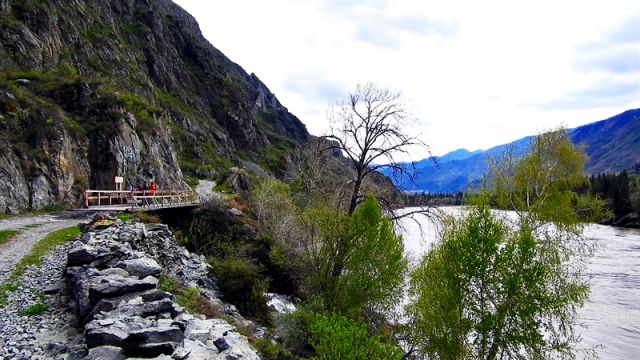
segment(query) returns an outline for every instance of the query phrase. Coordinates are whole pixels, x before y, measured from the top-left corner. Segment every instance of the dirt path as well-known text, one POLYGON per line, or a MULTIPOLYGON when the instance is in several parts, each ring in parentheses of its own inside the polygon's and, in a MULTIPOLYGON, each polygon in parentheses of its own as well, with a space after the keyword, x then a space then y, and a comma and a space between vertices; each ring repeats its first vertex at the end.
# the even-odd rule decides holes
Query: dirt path
POLYGON ((216 181, 204 180, 199 180, 199 183, 196 189, 196 192, 201 203, 212 200, 216 199, 220 199, 225 200, 226 196, 223 194, 214 191, 213 189, 216 185, 216 181))
POLYGON ((48 215, 29 217, 18 217, 10 219, 0 220, 0 230, 21 230, 20 234, 6 243, 0 246, 0 285, 6 281, 18 262, 26 255, 30 253, 31 248, 40 240, 44 238, 47 234, 60 229, 76 225, 81 222, 89 220, 93 216, 94 212, 66 212, 54 215, 48 215))

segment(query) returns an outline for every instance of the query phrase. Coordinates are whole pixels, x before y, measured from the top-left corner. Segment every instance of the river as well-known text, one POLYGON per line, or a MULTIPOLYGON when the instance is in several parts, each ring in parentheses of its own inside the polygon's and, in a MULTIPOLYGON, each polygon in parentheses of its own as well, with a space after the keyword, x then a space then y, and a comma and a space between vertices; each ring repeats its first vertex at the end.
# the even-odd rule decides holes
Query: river
MULTIPOLYGON (((624 229, 592 224, 586 227, 584 233, 585 240, 597 243, 597 249, 584 274, 590 278, 591 294, 588 302, 579 312, 583 326, 579 330, 583 340, 577 348, 584 349, 595 348, 601 359, 640 359, 640 230, 624 229)), ((418 216, 415 221, 407 219, 402 221, 402 231, 405 241, 405 247, 410 258, 415 262, 422 254, 428 250, 437 237, 438 226, 424 217, 418 216)), ((445 207, 440 209, 449 214, 459 214, 462 210, 458 207, 445 207)))

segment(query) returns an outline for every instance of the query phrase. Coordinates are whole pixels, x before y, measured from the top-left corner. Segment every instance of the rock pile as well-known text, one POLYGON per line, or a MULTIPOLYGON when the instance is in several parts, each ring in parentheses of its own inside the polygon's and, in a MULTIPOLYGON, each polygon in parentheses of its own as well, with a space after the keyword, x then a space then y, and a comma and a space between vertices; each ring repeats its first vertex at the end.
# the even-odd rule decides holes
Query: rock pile
POLYGON ((11 291, 5 292, 4 304, 0 304, 0 359, 30 359, 34 360, 43 359, 69 360, 84 358, 86 351, 82 335, 76 329, 76 316, 67 307, 70 299, 64 288, 61 280, 67 257, 68 244, 55 250, 44 259, 42 266, 30 266, 23 275, 12 284, 16 287, 11 291), (41 314, 26 315, 24 311, 40 304, 47 307, 41 314))
POLYGON ((238 313, 233 306, 225 305, 215 297, 216 285, 208 276, 207 264, 201 258, 178 245, 166 225, 124 224, 118 221, 115 226, 101 230, 87 232, 72 245, 68 253, 68 263, 65 275, 73 291, 75 311, 83 324, 89 359, 123 359, 127 357, 152 357, 182 359, 260 359, 245 337, 238 333, 235 327, 223 320, 206 318, 202 315, 190 315, 174 301, 173 295, 158 289, 158 277, 163 273, 178 279, 187 286, 197 285, 200 290, 212 296, 211 301, 216 301, 232 316, 238 313))

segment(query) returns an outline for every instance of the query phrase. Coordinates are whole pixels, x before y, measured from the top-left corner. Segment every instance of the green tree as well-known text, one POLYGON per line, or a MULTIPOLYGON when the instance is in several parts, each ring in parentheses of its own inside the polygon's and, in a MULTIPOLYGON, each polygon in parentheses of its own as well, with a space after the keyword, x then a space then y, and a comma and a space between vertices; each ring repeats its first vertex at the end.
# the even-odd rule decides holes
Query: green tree
POLYGON ((379 202, 372 196, 368 196, 350 217, 346 228, 342 228, 328 217, 324 216, 325 222, 330 228, 321 244, 318 261, 320 270, 316 282, 321 290, 323 301, 328 310, 337 312, 352 318, 360 318, 365 317, 371 319, 374 315, 386 313, 394 308, 403 298, 402 287, 407 269, 407 261, 404 255, 404 246, 401 236, 396 234, 391 219, 383 214, 379 202))
POLYGON ((475 205, 460 219, 444 219, 441 239, 423 259, 412 275, 410 291, 411 301, 406 314, 414 321, 410 333, 410 342, 418 352, 437 359, 548 358, 558 355, 571 358, 577 338, 574 330, 577 320, 576 311, 588 297, 588 283, 579 275, 592 248, 581 240, 583 223, 601 215, 604 203, 574 191, 586 181, 583 170, 585 156, 570 143, 563 130, 540 135, 531 142, 531 152, 520 158, 507 157, 492 164, 493 186, 489 192, 475 200, 475 205), (494 199, 500 206, 514 211, 514 217, 498 217, 488 207, 488 198, 494 199))

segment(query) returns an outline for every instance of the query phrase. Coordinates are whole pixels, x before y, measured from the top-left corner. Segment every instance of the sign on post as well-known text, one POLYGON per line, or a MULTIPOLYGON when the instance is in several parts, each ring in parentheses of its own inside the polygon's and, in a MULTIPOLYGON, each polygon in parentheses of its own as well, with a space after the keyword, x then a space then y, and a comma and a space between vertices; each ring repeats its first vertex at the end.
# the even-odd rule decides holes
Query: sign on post
POLYGON ((124 178, 120 176, 116 176, 115 179, 116 189, 117 191, 121 191, 123 190, 122 188, 124 180, 124 178))

